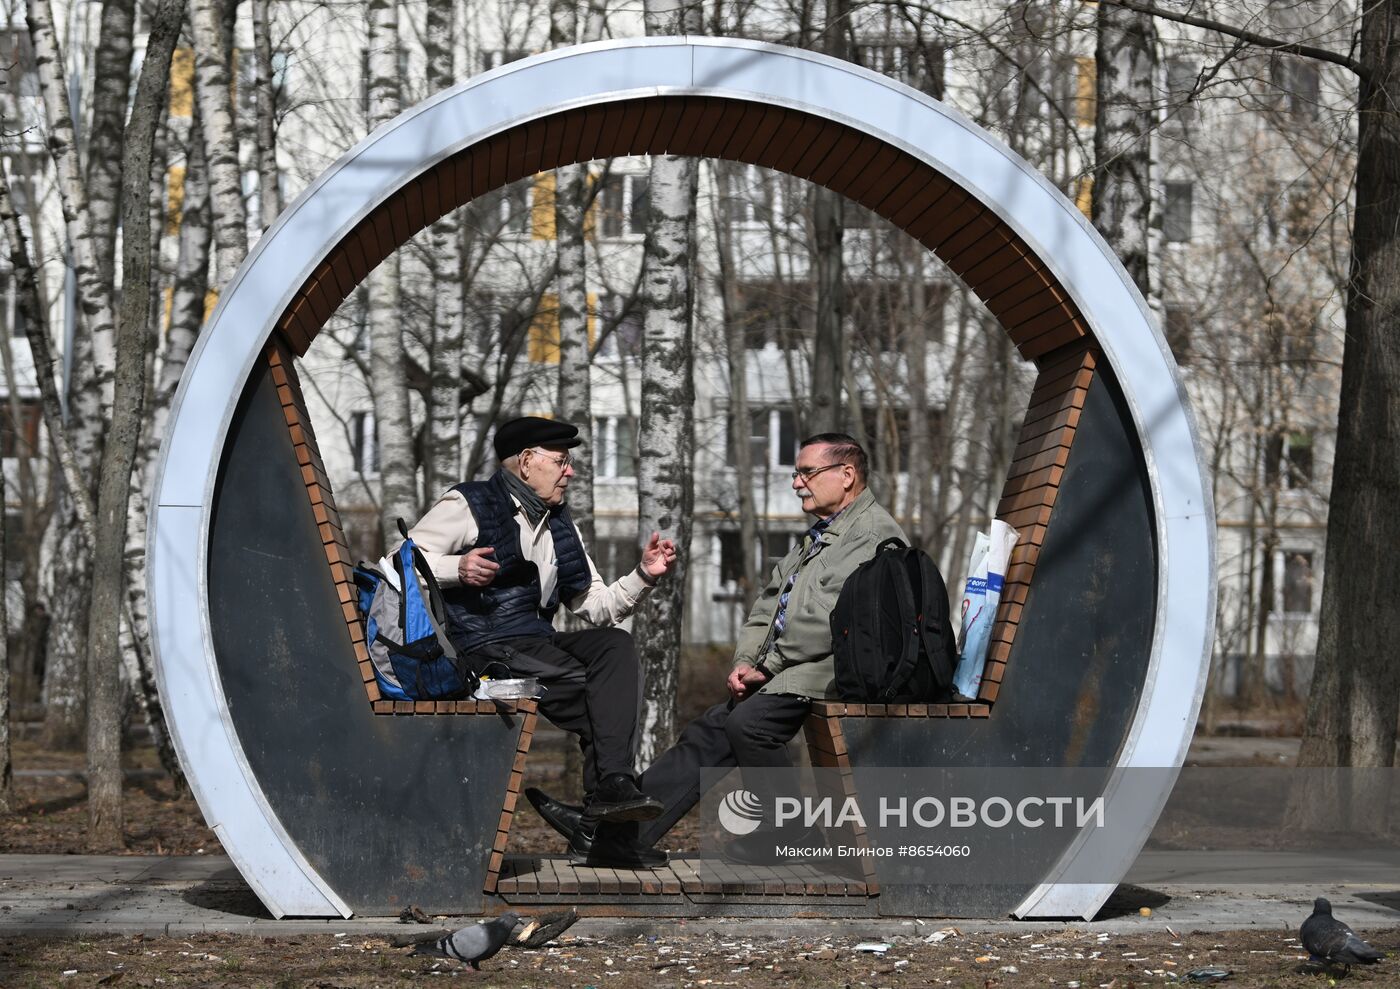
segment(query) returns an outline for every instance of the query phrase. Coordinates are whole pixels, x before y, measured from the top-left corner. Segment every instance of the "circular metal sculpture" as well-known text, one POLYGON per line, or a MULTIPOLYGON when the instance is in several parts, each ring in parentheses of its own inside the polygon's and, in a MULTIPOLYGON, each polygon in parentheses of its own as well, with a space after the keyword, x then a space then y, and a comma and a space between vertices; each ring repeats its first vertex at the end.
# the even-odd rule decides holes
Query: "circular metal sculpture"
MULTIPOLYGON (((774 168, 829 187, 882 215, 933 250, 989 305, 1020 352, 1040 370, 998 513, 1022 531, 984 685, 976 705, 819 708, 807 735, 816 755, 863 765, 1106 766, 1108 813, 1141 833, 1118 868, 1125 870, 1167 797, 1129 800, 1119 783, 1133 767, 1180 767, 1192 733, 1209 665, 1214 607, 1213 514, 1186 401, 1166 345, 1121 266, 1074 205, 1006 147, 946 106, 871 71, 811 53, 738 40, 662 38, 603 43, 546 53, 470 80, 407 111, 342 157, 267 232, 223 297, 184 374, 162 455, 149 535, 150 596, 161 687, 181 759, 203 812, 245 878, 275 916, 393 912, 410 901, 434 910, 486 910, 503 898, 571 893, 564 880, 502 879, 508 829, 534 712, 499 717, 468 704, 397 705, 379 698, 363 656, 339 522, 291 362, 376 264, 438 216, 492 189, 561 164, 619 155, 666 153, 717 157, 774 168)), ((1092 832, 1079 833, 1035 884, 985 889, 887 886, 866 900, 868 913, 1092 917, 1114 884, 1059 880, 1106 853, 1092 832)), ((682 909, 689 886, 677 878, 638 888, 682 909)), ((613 895, 610 910, 626 909, 627 886, 613 895)))

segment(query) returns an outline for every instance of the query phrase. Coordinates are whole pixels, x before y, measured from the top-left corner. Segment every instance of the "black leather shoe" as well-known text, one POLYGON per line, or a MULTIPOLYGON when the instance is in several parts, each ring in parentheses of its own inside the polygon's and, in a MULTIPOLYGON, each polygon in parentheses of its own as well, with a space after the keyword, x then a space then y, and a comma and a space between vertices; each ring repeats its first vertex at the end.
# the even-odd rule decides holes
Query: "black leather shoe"
POLYGON ((603 826, 590 828, 582 825, 571 836, 569 854, 571 864, 595 867, 631 869, 654 869, 666 865, 668 857, 665 851, 645 846, 625 835, 617 835, 616 830, 603 826))
POLYGON ((776 865, 794 861, 801 861, 814 856, 818 851, 827 847, 826 838, 818 828, 810 827, 805 829, 793 828, 779 830, 764 828, 729 841, 723 849, 723 858, 730 862, 748 865, 776 865))
POLYGON ((619 773, 605 778, 596 789, 586 809, 588 815, 599 820, 611 822, 646 821, 653 820, 663 812, 663 804, 639 790, 634 779, 627 775, 619 773))
POLYGON ((564 803, 553 798, 539 789, 532 787, 525 790, 525 796, 538 815, 558 833, 567 839, 571 838, 579 826, 584 810, 580 807, 564 803))

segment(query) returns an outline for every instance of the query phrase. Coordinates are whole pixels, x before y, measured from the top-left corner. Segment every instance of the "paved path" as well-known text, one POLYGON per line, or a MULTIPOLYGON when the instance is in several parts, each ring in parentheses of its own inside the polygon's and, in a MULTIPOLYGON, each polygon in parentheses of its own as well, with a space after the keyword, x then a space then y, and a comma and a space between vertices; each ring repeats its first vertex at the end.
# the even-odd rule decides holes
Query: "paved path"
MULTIPOLYGON (((393 917, 344 920, 272 920, 225 856, 184 857, 0 855, 0 935, 109 934, 183 935, 204 930, 265 935, 316 933, 406 933, 393 917)), ((1262 926, 1295 931, 1316 895, 1329 896, 1339 914, 1355 928, 1400 927, 1400 882, 1357 884, 1328 883, 1320 873, 1317 883, 1222 885, 1208 881, 1219 861, 1193 853, 1160 853, 1139 863, 1136 874, 1148 880, 1155 875, 1173 880, 1147 888, 1122 887, 1103 915, 1091 924, 968 920, 959 924, 965 931, 1027 931, 1067 926, 1117 932, 1224 930, 1262 926), (1137 913, 1142 905, 1152 909, 1149 917, 1137 913)), ((750 936, 805 934, 890 935, 915 925, 903 920, 767 920, 748 918, 734 921, 699 919, 674 922, 689 931, 720 930, 739 923, 750 936)), ((575 928, 581 935, 622 935, 647 929, 652 921, 588 918, 575 928)), ((1325 874, 1329 864, 1310 855, 1303 862, 1325 874)))

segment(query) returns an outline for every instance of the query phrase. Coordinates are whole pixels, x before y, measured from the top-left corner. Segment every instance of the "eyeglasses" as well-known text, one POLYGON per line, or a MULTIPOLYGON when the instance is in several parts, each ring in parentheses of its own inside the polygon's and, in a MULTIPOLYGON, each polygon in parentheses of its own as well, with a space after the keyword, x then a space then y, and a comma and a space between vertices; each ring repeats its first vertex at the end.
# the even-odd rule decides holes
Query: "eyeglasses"
POLYGON ((849 464, 843 463, 836 463, 814 468, 798 468, 791 472, 791 478, 795 480, 799 478, 804 480, 809 480, 813 477, 825 471, 832 469, 836 467, 849 466, 849 464))
POLYGON ((572 456, 567 452, 556 458, 537 448, 531 448, 531 452, 540 458, 555 463, 561 471, 568 469, 572 463, 572 456))

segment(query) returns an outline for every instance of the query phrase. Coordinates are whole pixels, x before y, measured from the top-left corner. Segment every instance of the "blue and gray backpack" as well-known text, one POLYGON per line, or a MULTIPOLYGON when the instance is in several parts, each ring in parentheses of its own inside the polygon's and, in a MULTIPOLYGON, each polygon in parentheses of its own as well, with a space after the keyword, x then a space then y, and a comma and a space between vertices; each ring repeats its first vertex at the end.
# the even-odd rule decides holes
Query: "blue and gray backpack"
POLYGON ((361 561, 354 571, 359 607, 366 621, 366 638, 380 692, 387 698, 397 700, 431 700, 463 698, 474 694, 480 681, 457 652, 444 632, 444 608, 440 588, 422 553, 410 539, 403 519, 397 521, 404 541, 392 558, 393 575, 387 575, 375 566, 361 561))

